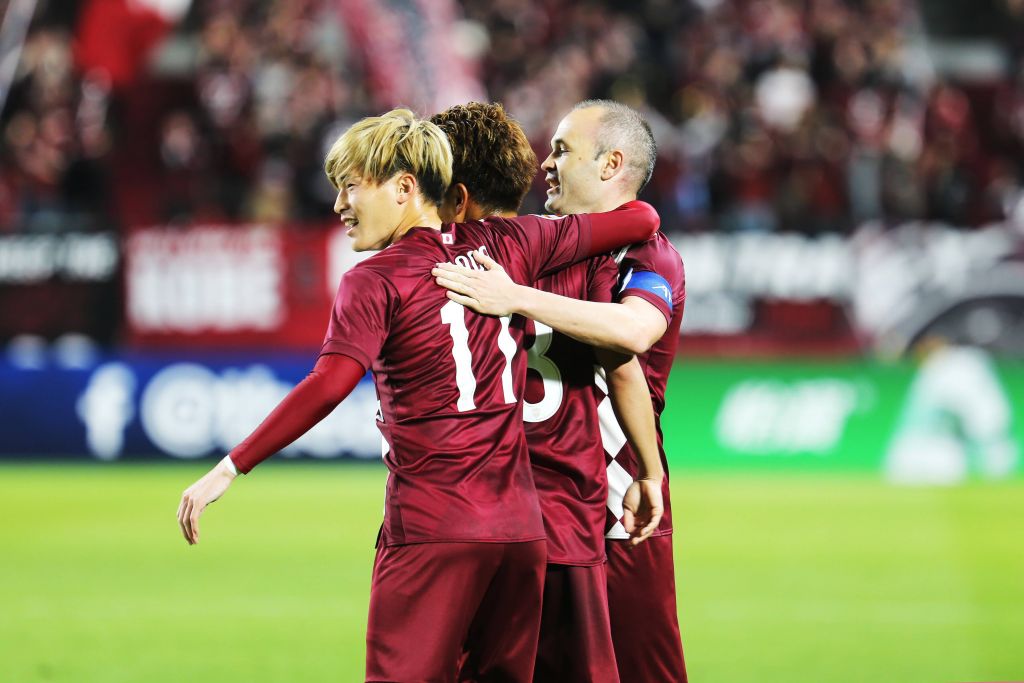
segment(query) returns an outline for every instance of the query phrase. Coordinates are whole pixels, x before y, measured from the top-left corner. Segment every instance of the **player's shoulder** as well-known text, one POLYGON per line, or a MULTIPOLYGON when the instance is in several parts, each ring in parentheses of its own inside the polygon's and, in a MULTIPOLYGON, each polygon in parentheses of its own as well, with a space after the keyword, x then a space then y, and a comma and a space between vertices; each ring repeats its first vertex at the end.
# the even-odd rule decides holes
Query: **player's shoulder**
POLYGON ((521 216, 508 217, 495 215, 486 217, 480 220, 465 224, 471 231, 490 235, 511 236, 518 236, 528 226, 530 222, 527 217, 521 216))
POLYGON ((348 271, 345 276, 352 286, 363 288, 387 289, 399 296, 406 294, 420 285, 425 273, 429 273, 432 265, 442 259, 443 251, 430 243, 430 239, 403 239, 359 262, 348 271))
POLYGON ((380 258, 381 252, 359 262, 345 272, 342 278, 342 286, 347 290, 366 293, 372 290, 388 290, 398 292, 390 275, 387 259, 380 258))
POLYGON ((676 248, 668 237, 660 230, 647 240, 629 246, 626 253, 628 257, 635 257, 641 256, 682 261, 681 256, 676 248))
POLYGON ((682 256, 666 235, 659 230, 655 235, 643 242, 631 246, 626 250, 623 261, 635 268, 654 271, 669 279, 675 278, 684 279, 685 274, 682 256))
POLYGON ((569 220, 573 216, 567 216, 543 214, 524 214, 510 217, 490 216, 480 222, 487 228, 509 231, 521 232, 525 230, 533 230, 561 224, 569 220))
POLYGON ((592 256, 581 262, 570 267, 577 267, 581 268, 592 278, 604 272, 617 272, 618 265, 614 254, 606 253, 592 256))
POLYGON ((416 275, 421 273, 421 266, 426 263, 432 264, 442 260, 445 250, 443 242, 444 238, 442 231, 429 228, 415 228, 400 239, 362 262, 361 265, 392 276, 408 274, 416 275))

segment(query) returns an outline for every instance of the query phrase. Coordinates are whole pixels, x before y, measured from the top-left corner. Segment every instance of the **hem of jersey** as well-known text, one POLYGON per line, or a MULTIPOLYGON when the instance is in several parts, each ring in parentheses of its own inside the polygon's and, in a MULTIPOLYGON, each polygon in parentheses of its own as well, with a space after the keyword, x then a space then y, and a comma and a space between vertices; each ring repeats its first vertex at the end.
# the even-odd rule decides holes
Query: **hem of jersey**
POLYGON ((546 535, 522 538, 438 538, 395 541, 382 540, 380 545, 384 547, 433 543, 488 543, 492 544, 509 543, 525 543, 539 541, 546 541, 546 535))
POLYGON ((646 301, 656 307, 666 319, 670 325, 672 318, 672 309, 666 310, 667 307, 663 299, 654 294, 642 289, 630 289, 628 287, 620 293, 617 298, 619 302, 630 296, 636 296, 646 301))
POLYGON ((588 567, 601 566, 607 562, 607 557, 603 556, 600 560, 590 561, 577 561, 557 559, 548 558, 547 563, 549 565, 584 567, 588 567))
MULTIPOLYGON (((670 528, 666 530, 660 529, 654 532, 651 537, 671 536, 674 530, 670 528)), ((613 536, 606 534, 604 537, 606 541, 621 541, 630 540, 631 536, 613 536)))
POLYGON ((327 340, 322 346, 319 355, 335 354, 344 355, 352 359, 356 362, 363 368, 364 372, 369 371, 372 367, 372 360, 368 359, 365 354, 350 343, 340 340, 327 340))

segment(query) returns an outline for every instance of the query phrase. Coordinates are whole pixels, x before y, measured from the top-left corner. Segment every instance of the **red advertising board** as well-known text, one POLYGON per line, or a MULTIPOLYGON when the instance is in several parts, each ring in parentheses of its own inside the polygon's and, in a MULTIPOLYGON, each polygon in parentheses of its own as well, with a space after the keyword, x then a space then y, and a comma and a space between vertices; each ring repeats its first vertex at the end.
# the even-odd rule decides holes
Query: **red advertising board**
MULTIPOLYGON (((730 356, 846 356, 873 348, 890 357, 902 355, 921 337, 935 333, 953 341, 1018 356, 1024 346, 1018 322, 1024 306, 1024 244, 1017 232, 999 225, 967 232, 934 226, 927 230, 912 225, 886 230, 868 225, 852 236, 807 237, 787 234, 715 234, 677 235, 672 238, 687 266, 687 298, 680 350, 683 354, 730 356)), ((126 241, 124 263, 126 340, 135 348, 237 348, 315 352, 320 346, 341 273, 369 254, 355 254, 338 224, 320 227, 198 226, 186 229, 150 228, 133 231, 126 241)), ((5 258, 0 242, 0 276, 5 262, 28 263, 24 258, 5 258)))
POLYGON ((243 348, 317 350, 322 342, 334 294, 342 273, 358 261, 342 230, 333 227, 314 230, 305 227, 301 230, 256 225, 208 226, 184 229, 146 228, 133 231, 127 240, 125 252, 125 316, 127 340, 130 346, 152 348, 243 348))

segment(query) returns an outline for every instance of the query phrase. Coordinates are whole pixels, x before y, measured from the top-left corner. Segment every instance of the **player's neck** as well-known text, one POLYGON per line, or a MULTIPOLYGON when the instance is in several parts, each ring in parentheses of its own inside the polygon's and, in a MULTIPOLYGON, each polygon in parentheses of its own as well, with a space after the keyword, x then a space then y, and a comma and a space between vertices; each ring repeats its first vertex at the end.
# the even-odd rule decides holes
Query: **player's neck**
POLYGON ((463 215, 456 216, 455 222, 480 221, 492 216, 504 218, 515 218, 520 214, 516 211, 493 211, 482 210, 474 212, 467 212, 463 215))
POLYGON ((629 202, 637 199, 636 194, 622 193, 614 193, 603 197, 592 206, 585 210, 577 213, 602 213, 612 211, 629 202))
POLYGON ((456 222, 482 220, 490 216, 495 216, 503 218, 513 218, 519 215, 517 210, 495 210, 486 207, 478 203, 470 196, 466 201, 464 210, 456 216, 460 219, 456 222))
POLYGON ((556 207, 552 210, 560 215, 579 214, 602 213, 613 211, 624 204, 637 199, 637 195, 633 193, 615 191, 613 187, 608 189, 591 201, 583 201, 571 202, 567 205, 556 207))
POLYGON ((437 230, 440 230, 442 222, 439 216, 437 207, 430 205, 420 205, 410 208, 393 235, 392 243, 401 239, 409 230, 419 227, 424 227, 437 230))

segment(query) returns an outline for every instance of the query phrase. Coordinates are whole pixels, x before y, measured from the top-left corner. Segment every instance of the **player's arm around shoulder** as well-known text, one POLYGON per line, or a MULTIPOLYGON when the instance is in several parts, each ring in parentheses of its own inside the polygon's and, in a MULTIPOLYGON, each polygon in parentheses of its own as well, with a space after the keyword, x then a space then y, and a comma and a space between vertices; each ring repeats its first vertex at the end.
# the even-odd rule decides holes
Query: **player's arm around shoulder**
POLYGON ((531 292, 531 288, 516 283, 499 263, 481 251, 472 251, 471 256, 483 269, 477 270, 450 263, 437 263, 431 272, 437 285, 448 289, 447 297, 481 314, 500 316, 511 315, 518 312, 519 301, 531 292))
POLYGON ((545 324, 560 332, 589 345, 629 355, 645 353, 667 330, 666 318, 656 307, 640 297, 628 296, 620 303, 606 303, 576 300, 515 283, 501 267, 486 255, 474 252, 473 257, 484 269, 476 270, 453 264, 437 264, 432 273, 437 284, 447 289, 449 298, 479 313, 498 316, 519 314, 545 324))
POLYGON ((229 456, 225 456, 221 461, 202 477, 185 490, 182 496, 177 515, 180 528, 187 542, 191 545, 198 543, 199 539, 199 517, 208 505, 221 497, 226 491, 237 475, 238 471, 229 456))

